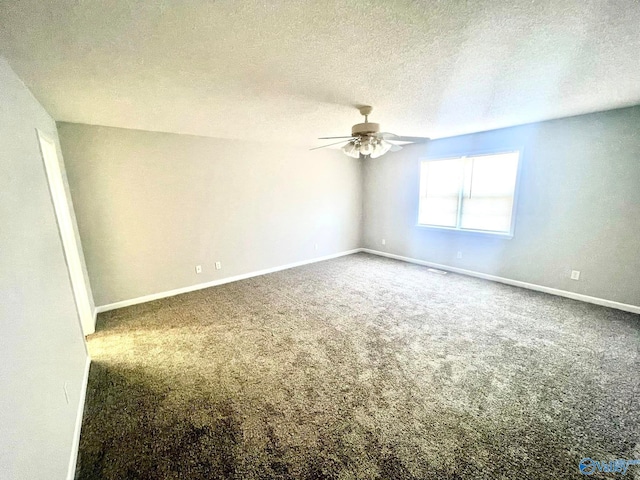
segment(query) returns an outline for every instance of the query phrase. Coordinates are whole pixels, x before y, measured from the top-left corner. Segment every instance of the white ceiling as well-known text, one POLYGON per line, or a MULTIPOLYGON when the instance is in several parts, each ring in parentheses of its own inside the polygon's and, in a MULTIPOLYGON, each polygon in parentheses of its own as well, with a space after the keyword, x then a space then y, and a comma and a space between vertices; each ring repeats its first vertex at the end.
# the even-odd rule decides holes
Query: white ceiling
POLYGON ((370 120, 381 122, 383 130, 400 134, 440 137, 625 106, 640 104, 640 1, 634 0, 420 1, 236 1, 159 0, 152 2, 125 0, 1 0, 0 5, 0 51, 56 120, 218 137, 284 141, 312 146, 318 136, 349 134, 351 125, 362 120, 354 105, 367 103, 375 107, 370 120))

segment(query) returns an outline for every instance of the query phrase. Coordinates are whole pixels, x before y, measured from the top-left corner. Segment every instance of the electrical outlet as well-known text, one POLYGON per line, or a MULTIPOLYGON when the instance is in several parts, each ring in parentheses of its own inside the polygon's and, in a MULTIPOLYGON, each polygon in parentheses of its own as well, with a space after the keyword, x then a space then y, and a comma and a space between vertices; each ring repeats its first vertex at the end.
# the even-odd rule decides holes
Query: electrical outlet
POLYGON ((221 263, 222 262, 219 261, 215 262, 215 267, 218 271, 219 270, 222 268, 221 263))
POLYGON ((458 251, 457 253, 457 257, 458 259, 462 259, 463 257, 462 251, 458 251))
POLYGON ((386 245, 386 239, 382 239, 381 242, 382 245, 386 245))
POLYGON ((202 272, 202 267, 201 265, 197 265, 195 268, 196 275, 197 274, 203 273, 202 272))
POLYGON ((317 251, 319 247, 317 243, 315 243, 314 246, 314 250, 315 250, 317 251))
POLYGON ((580 278, 580 271, 572 270, 571 273, 570 278, 573 280, 579 280, 580 278))

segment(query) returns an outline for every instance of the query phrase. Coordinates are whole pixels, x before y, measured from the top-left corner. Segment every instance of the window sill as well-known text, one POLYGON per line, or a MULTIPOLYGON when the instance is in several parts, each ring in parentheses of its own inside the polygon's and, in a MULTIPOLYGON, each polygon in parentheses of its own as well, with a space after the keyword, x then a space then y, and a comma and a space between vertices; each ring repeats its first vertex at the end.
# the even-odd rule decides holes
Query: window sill
POLYGON ((414 225, 418 228, 432 230, 436 231, 454 233, 458 233, 468 235, 479 236, 509 240, 513 238, 513 233, 494 232, 488 231, 477 230, 461 229, 446 227, 435 226, 420 224, 414 225))

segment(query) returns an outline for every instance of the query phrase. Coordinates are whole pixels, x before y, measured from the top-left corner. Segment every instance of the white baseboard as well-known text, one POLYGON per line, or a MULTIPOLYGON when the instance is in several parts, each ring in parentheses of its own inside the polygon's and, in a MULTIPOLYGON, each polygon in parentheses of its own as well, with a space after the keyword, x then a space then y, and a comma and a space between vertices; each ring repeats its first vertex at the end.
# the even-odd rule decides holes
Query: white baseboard
POLYGON ((344 256, 360 252, 362 249, 358 248, 351 250, 345 251, 334 254, 323 256, 288 264, 225 278, 172 290, 143 296, 96 307, 96 312, 100 313, 125 307, 194 291, 237 281, 276 272, 283 270, 344 256))
POLYGON ((67 480, 74 480, 75 476, 81 430, 87 389, 91 358, 87 356, 81 389, 79 397, 75 429, 73 437, 72 449, 68 469, 67 480))
POLYGON ((100 306, 95 309, 96 314, 125 307, 220 285, 271 273, 304 265, 327 260, 360 252, 364 252, 416 264, 435 268, 515 286, 542 292, 634 313, 640 314, 640 306, 631 305, 600 298, 511 279, 422 260, 366 248, 359 248, 345 251, 334 254, 261 270, 172 290, 144 296, 100 306))
POLYGON ((461 274, 493 281, 519 287, 590 303, 617 309, 633 313, 640 314, 640 306, 632 305, 562 290, 530 283, 497 276, 450 266, 421 260, 366 248, 362 248, 361 251, 372 254, 400 260, 406 262, 435 268, 461 274))

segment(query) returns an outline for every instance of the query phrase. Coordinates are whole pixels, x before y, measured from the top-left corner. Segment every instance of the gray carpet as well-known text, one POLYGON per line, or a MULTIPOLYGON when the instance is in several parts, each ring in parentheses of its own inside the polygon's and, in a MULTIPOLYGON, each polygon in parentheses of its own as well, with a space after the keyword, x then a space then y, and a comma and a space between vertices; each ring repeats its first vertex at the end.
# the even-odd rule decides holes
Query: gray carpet
MULTIPOLYGON (((580 459, 640 458, 640 316, 455 274, 437 275, 423 267, 364 254, 358 254, 101 314, 97 332, 88 339, 92 362, 78 464, 79 479, 361 479, 584 478, 577 469, 580 459)), ((630 467, 626 478, 640 477, 640 465, 630 467)), ((588 478, 612 478, 612 474, 596 474, 588 478)))

